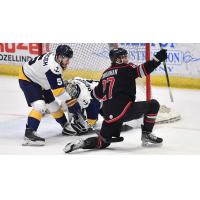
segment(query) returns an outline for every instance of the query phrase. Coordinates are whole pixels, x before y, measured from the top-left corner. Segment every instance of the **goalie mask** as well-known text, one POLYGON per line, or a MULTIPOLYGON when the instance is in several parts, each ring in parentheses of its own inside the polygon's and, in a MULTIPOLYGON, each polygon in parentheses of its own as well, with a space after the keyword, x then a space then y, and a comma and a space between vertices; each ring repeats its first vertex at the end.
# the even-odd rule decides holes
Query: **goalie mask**
POLYGON ((80 87, 76 84, 71 81, 64 81, 65 88, 67 92, 71 97, 72 98, 76 98, 76 100, 79 96, 81 91, 80 92, 80 87))

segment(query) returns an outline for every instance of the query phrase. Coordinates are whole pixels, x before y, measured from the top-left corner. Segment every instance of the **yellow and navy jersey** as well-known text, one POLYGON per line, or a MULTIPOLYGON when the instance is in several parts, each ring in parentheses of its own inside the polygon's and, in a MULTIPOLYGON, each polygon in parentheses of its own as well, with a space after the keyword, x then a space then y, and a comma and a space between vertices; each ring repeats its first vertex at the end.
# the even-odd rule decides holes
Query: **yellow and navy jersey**
POLYGON ((30 80, 35 83, 39 84, 42 88, 46 90, 51 89, 53 92, 54 96, 58 96, 64 92, 65 91, 64 86, 63 77, 62 79, 63 70, 61 66, 55 61, 55 54, 53 53, 47 53, 36 57, 28 62, 24 64, 22 69, 25 76, 30 80))

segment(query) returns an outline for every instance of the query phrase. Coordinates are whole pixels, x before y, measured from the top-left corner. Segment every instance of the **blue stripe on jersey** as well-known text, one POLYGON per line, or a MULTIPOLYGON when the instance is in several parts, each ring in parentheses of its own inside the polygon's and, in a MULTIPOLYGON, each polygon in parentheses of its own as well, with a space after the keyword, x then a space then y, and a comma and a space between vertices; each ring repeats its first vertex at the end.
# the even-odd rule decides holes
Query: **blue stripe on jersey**
POLYGON ((51 88, 51 89, 55 89, 64 87, 64 84, 61 74, 58 75, 53 73, 51 70, 49 70, 45 73, 51 88))

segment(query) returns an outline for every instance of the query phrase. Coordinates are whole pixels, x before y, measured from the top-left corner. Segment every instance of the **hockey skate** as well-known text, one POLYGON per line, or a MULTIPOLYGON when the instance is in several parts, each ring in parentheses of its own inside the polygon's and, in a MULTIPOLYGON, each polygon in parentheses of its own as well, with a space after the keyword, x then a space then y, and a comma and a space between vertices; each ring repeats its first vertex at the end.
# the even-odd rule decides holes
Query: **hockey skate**
POLYGON ((142 142, 142 146, 161 145, 163 141, 163 139, 158 137, 154 135, 150 132, 143 130, 143 125, 142 128, 142 136, 141 138, 142 142))
POLYGON ((44 146, 45 144, 45 139, 40 137, 35 134, 36 132, 30 128, 28 127, 26 127, 25 135, 24 139, 24 143, 21 145, 26 146, 44 146))
POLYGON ((84 140, 83 139, 79 139, 79 140, 74 141, 67 144, 63 150, 65 153, 69 153, 78 149, 81 149, 84 145, 84 140))

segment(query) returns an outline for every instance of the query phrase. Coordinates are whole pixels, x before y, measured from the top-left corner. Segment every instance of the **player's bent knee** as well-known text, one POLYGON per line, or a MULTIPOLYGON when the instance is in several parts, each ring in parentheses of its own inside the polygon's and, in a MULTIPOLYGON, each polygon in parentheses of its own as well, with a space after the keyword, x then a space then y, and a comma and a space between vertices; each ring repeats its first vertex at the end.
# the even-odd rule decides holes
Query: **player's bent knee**
POLYGON ((159 110, 160 106, 159 102, 157 100, 153 99, 151 101, 152 110, 157 112, 159 110))
POLYGON ((51 112, 49 113, 54 113, 58 111, 60 108, 60 106, 57 101, 54 101, 52 102, 48 104, 47 105, 47 109, 51 112))
POLYGON ((46 105, 44 101, 42 100, 36 100, 38 101, 33 101, 35 102, 31 103, 31 105, 33 108, 35 110, 41 113, 42 114, 44 114, 46 110, 46 105))

